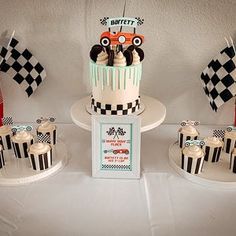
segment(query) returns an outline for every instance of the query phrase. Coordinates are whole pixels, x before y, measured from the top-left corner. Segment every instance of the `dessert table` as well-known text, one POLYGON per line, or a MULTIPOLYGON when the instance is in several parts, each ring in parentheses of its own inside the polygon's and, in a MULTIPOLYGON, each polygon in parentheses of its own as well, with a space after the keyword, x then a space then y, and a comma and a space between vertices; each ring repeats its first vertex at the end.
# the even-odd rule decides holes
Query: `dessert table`
MULTIPOLYGON (((178 125, 161 125, 157 128, 142 134, 141 162, 142 176, 140 180, 97 179, 91 178, 91 133, 73 124, 58 124, 58 131, 60 138, 65 144, 67 148, 69 161, 63 170, 44 180, 25 185, 5 187, 0 186, 0 235, 24 236, 29 235, 53 235, 62 236, 66 235, 97 236, 115 235, 154 236, 182 236, 186 235, 197 236, 201 235, 206 236, 212 235, 217 236, 225 235, 234 236, 236 231, 235 219, 236 215, 236 189, 223 190, 216 187, 207 187, 191 182, 179 175, 169 164, 168 155, 169 146, 176 140, 178 125)), ((210 134, 213 127, 200 125, 199 129, 202 134, 210 134)))

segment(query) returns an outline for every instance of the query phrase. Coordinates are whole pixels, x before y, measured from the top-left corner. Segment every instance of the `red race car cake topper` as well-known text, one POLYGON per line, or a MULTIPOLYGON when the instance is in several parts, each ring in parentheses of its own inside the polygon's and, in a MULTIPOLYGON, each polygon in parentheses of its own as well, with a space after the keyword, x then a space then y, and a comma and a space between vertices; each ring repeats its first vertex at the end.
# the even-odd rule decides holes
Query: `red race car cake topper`
POLYGON ((101 24, 107 26, 108 26, 108 31, 103 32, 100 37, 100 42, 102 46, 107 47, 111 45, 133 45, 137 47, 141 46, 144 40, 144 36, 139 34, 136 34, 136 27, 143 24, 144 20, 138 17, 136 18, 121 17, 115 18, 104 17, 104 18, 100 20, 101 24), (132 33, 128 32, 122 32, 122 26, 134 28, 132 33), (111 28, 114 27, 118 27, 116 26, 120 27, 120 31, 116 32, 111 32, 111 28))

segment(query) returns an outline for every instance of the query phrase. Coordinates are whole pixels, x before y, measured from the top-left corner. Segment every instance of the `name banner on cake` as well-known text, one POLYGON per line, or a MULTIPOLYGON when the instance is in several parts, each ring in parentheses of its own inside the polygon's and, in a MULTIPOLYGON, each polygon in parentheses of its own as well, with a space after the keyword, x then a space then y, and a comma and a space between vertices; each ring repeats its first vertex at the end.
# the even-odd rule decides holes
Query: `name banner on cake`
POLYGON ((123 117, 115 116, 92 116, 92 173, 93 177, 110 178, 140 178, 140 118, 133 116, 121 116, 123 117))

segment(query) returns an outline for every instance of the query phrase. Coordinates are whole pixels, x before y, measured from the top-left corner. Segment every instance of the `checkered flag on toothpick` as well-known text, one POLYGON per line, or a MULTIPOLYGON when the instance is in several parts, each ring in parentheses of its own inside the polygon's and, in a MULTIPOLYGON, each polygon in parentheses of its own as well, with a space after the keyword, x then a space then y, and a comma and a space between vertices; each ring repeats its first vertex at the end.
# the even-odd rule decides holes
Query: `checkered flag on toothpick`
POLYGON ((219 129, 214 129, 213 132, 213 137, 215 137, 223 139, 225 134, 225 130, 219 129))
POLYGON ((38 142, 49 143, 50 141, 50 136, 47 134, 43 134, 45 135, 41 134, 37 136, 38 140, 38 142))
POLYGON ((2 72, 5 72, 15 80, 26 92, 28 96, 32 95, 33 93, 42 82, 46 76, 46 73, 44 68, 43 67, 27 48, 22 48, 17 40, 13 37, 12 37, 7 48, 7 49, 11 54, 9 58, 3 63, 2 62, 1 68, 0 68, 2 72))
POLYGON ((235 55, 235 50, 234 46, 230 46, 228 43, 228 47, 224 49, 210 62, 201 75, 201 80, 205 93, 208 97, 208 99, 213 110, 216 111, 222 105, 236 95, 236 77, 235 70, 236 66, 235 55))
POLYGON ((1 69, 1 65, 5 63, 11 55, 11 53, 8 49, 4 47, 0 47, 0 71, 1 69))
POLYGON ((2 120, 2 124, 5 125, 13 125, 13 118, 11 117, 3 117, 2 120))

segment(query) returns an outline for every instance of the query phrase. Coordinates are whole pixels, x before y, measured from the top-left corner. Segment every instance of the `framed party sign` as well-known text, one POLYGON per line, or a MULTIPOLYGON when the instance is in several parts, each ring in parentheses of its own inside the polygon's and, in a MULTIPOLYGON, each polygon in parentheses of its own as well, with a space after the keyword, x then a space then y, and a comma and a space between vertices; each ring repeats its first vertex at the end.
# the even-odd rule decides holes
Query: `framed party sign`
POLYGON ((98 116, 92 116, 92 177, 111 178, 140 178, 140 118, 133 116, 98 116))

